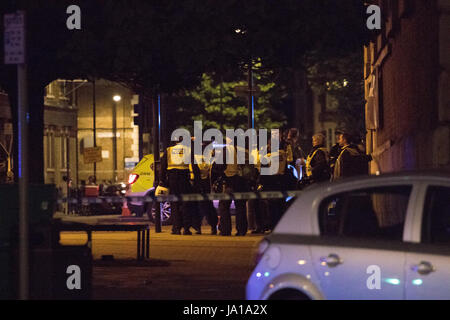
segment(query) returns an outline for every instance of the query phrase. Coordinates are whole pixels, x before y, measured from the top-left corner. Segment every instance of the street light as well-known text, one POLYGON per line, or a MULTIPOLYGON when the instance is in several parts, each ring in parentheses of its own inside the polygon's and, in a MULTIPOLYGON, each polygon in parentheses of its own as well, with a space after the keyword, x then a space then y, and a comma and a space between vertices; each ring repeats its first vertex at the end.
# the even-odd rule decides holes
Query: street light
MULTIPOLYGON (((248 62, 248 116, 248 123, 247 125, 249 129, 255 128, 254 127, 254 104, 253 83, 253 75, 252 64, 252 60, 251 55, 248 62)), ((246 30, 243 28, 237 28, 234 30, 236 34, 242 35, 246 34, 246 30)))
POLYGON ((114 177, 113 178, 116 183, 117 181, 117 122, 117 103, 121 100, 121 96, 119 95, 114 95, 113 98, 114 103, 113 106, 113 129, 113 158, 113 168, 114 174, 113 172, 114 177))

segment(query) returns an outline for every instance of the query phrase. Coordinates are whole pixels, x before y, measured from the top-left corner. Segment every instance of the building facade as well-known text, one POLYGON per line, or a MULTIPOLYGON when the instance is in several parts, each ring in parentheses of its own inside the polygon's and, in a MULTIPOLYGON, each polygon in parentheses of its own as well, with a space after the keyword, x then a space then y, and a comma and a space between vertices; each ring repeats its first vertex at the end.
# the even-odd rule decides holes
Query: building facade
POLYGON ((56 80, 47 85, 44 100, 44 134, 43 138, 44 154, 44 182, 47 184, 54 184, 62 195, 67 194, 68 185, 69 179, 76 183, 77 171, 77 156, 76 152, 77 148, 77 111, 75 95, 74 94, 78 82, 62 80, 56 80))
POLYGON ((381 0, 369 2, 380 5, 384 22, 382 30, 365 49, 365 80, 367 148, 374 160, 370 167, 371 173, 433 168, 450 169, 450 0, 381 0))
POLYGON ((329 95, 325 93, 315 94, 314 92, 313 97, 313 122, 314 133, 322 133, 326 136, 325 145, 329 151, 333 145, 337 142, 335 132, 338 127, 337 115, 336 114, 338 106, 338 102, 329 95))
POLYGON ((129 172, 139 160, 139 146, 138 127, 134 125, 133 120, 134 109, 133 105, 138 103, 138 98, 133 92, 117 83, 98 79, 95 83, 95 96, 93 82, 89 82, 77 89, 79 158, 78 156, 79 182, 87 182, 90 176, 95 176, 97 183, 115 183, 127 181, 129 172), (101 148, 101 161, 95 163, 95 174, 94 171, 94 163, 87 163, 84 154, 84 149, 94 147, 94 102, 95 104, 95 145, 101 148))

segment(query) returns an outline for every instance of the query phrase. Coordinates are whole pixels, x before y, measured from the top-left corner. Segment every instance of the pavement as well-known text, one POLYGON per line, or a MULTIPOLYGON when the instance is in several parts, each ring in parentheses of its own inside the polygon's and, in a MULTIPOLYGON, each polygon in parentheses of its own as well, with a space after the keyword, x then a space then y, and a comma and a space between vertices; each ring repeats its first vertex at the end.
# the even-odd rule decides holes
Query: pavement
MULTIPOLYGON (((145 261, 136 261, 136 232, 93 232, 92 254, 94 259, 93 278, 93 299, 157 299, 182 300, 187 299, 198 300, 224 300, 245 299, 245 286, 252 270, 258 243, 263 237, 259 235, 248 234, 243 237, 231 236, 227 237, 209 234, 210 230, 208 226, 202 226, 202 235, 171 235, 171 226, 162 226, 162 233, 156 233, 153 227, 150 232, 150 259, 145 261), (102 260, 103 255, 113 255, 113 261, 102 260)), ((123 220, 121 216, 98 216, 88 217, 66 216, 57 214, 54 218, 60 218, 65 221, 73 221, 89 223, 107 223, 123 220)), ((87 238, 86 234, 81 232, 63 232, 61 236, 61 244, 82 244, 86 242, 87 238)), ((139 221, 147 221, 141 218, 130 218, 139 221)))

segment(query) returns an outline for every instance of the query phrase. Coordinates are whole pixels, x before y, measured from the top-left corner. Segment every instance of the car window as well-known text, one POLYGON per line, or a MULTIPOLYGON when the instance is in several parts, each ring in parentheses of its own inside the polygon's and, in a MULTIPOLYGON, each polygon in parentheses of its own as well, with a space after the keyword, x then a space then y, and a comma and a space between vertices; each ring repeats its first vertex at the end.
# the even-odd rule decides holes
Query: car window
POLYGON ((412 186, 395 186, 393 187, 382 187, 354 190, 338 194, 328 197, 322 201, 319 207, 319 223, 321 235, 342 236, 364 238, 372 238, 394 240, 402 241, 403 228, 412 186))
POLYGON ((424 213, 422 227, 422 242, 438 244, 450 244, 450 187, 444 187, 432 186, 428 188, 424 208, 424 213))

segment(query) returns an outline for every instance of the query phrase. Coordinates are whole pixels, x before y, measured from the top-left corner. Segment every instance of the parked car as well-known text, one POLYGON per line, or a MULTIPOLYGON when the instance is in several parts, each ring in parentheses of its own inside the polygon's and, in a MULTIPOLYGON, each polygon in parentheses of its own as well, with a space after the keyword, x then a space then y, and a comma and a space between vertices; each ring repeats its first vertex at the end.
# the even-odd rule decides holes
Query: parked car
POLYGON ((442 173, 410 173, 405 173, 356 178, 308 187, 290 206, 271 234, 260 242, 257 257, 257 263, 247 283, 246 292, 247 299, 287 299, 291 300, 312 299, 450 299, 450 175, 442 173))
MULTIPOLYGON (((144 156, 138 164, 134 168, 129 176, 128 183, 125 195, 127 199, 127 205, 131 213, 135 214, 137 217, 141 217, 145 214, 148 214, 150 220, 154 221, 155 211, 153 204, 150 202, 146 202, 142 199, 145 197, 152 197, 154 194, 156 189, 154 185, 155 176, 154 157, 152 153, 144 156)), ((164 226, 172 223, 171 211, 169 202, 160 203, 161 222, 164 226)))
MULTIPOLYGON (((155 177, 154 166, 154 158, 152 153, 143 157, 143 159, 138 163, 129 176, 127 189, 125 195, 127 199, 127 205, 130 211, 139 217, 149 213, 151 209, 150 219, 154 220, 155 211, 151 203, 147 203, 142 200, 142 197, 150 197, 154 195, 155 191, 154 181, 155 177)), ((164 225, 168 225, 172 224, 171 211, 169 202, 164 202, 160 204, 161 218, 161 223, 164 225)), ((233 200, 230 206, 230 213, 235 215, 235 206, 233 200)), ((213 200, 214 207, 218 210, 219 200, 213 200)))

